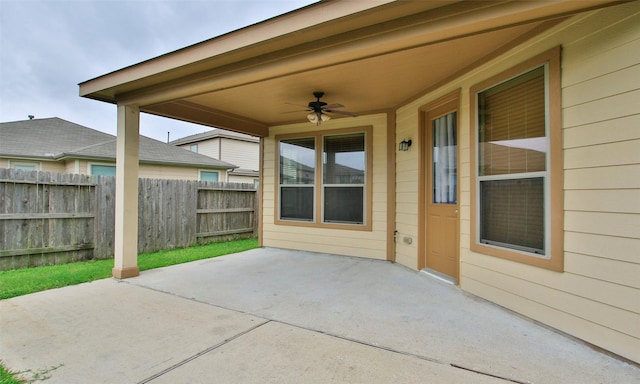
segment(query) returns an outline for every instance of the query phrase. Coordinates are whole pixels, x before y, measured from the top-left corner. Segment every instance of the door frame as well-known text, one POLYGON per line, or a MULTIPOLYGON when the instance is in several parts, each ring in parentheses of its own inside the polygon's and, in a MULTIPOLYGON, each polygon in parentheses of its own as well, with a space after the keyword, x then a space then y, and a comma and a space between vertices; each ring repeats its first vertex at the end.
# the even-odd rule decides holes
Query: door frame
MULTIPOLYGON (((461 89, 458 89, 419 108, 419 127, 418 131, 419 155, 418 174, 419 172, 418 209, 418 269, 422 271, 426 266, 427 234, 428 229, 426 225, 427 211, 427 199, 431 198, 431 195, 427 189, 427 172, 431 171, 430 167, 426 166, 427 157, 430 152, 428 146, 428 133, 424 126, 429 120, 429 112, 435 110, 448 104, 456 104, 456 117, 458 130, 457 157, 457 185, 458 207, 460 207, 460 121, 460 111, 461 89)), ((458 285, 460 281, 460 216, 458 213, 457 220, 458 243, 457 246, 457 265, 455 278, 458 285)))

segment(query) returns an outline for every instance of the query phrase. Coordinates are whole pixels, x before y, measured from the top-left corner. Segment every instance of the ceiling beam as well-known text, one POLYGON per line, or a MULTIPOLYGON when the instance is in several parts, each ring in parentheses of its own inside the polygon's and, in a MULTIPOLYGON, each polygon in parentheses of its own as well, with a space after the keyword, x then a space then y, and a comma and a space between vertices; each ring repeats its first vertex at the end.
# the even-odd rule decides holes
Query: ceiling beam
POLYGON ((492 2, 462 2, 390 20, 383 23, 364 27, 284 49, 273 51, 221 66, 215 66, 177 78, 165 78, 150 85, 144 85, 114 96, 119 103, 143 105, 159 103, 246 85, 299 73, 387 54, 407 49, 424 46, 535 21, 549 20, 584 8, 602 7, 607 1, 579 2, 492 2))
POLYGON ((152 114, 176 119, 204 125, 252 135, 260 137, 268 136, 269 132, 268 126, 261 122, 241 116, 228 113, 185 101, 172 101, 144 107, 141 111, 152 114))

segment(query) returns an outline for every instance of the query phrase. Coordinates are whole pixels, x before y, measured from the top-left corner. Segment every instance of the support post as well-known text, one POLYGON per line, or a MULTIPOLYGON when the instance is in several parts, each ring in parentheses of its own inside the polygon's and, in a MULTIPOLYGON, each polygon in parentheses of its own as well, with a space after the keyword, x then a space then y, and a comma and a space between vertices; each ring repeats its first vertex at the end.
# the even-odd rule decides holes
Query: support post
POLYGON ((123 105, 117 105, 117 140, 116 173, 115 229, 114 254, 114 266, 112 273, 114 278, 123 279, 140 275, 137 263, 138 225, 138 178, 139 156, 139 108, 135 106, 123 105))

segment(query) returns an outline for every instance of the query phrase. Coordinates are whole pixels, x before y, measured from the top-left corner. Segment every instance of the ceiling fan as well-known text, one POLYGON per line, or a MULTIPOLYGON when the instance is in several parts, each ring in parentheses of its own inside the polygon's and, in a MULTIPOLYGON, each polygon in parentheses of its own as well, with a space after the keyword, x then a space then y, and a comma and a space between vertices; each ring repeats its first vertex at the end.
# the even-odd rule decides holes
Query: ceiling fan
MULTIPOLYGON (((312 93, 317 100, 309 102, 305 110, 306 112, 310 112, 307 116, 308 120, 313 124, 319 125, 323 122, 330 120, 332 118, 327 114, 333 114, 356 117, 357 113, 340 110, 339 109, 344 107, 344 105, 335 103, 336 104, 329 104, 319 100, 324 96, 324 92, 317 91, 312 93)), ((300 111, 291 111, 295 113, 300 111)))

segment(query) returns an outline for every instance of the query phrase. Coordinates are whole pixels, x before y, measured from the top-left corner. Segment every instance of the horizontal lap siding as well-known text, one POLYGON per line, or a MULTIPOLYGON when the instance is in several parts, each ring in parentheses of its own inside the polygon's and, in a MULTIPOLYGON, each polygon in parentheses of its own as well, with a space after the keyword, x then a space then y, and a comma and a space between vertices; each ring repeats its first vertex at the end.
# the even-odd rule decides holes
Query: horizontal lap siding
MULTIPOLYGON (((640 279, 640 183, 640 7, 637 2, 595 12, 572 25, 572 19, 556 33, 550 32, 530 45, 537 51, 558 44, 563 45, 563 127, 565 206, 565 272, 557 273, 469 252, 462 269, 462 284, 464 289, 635 361, 640 360, 640 279)), ((512 59, 513 66, 526 58, 527 53, 523 52, 512 59)))
POLYGON ((221 153, 218 159, 235 165, 240 168, 254 170, 258 170, 259 166, 259 143, 243 141, 224 138, 226 139, 222 139, 221 153))
MULTIPOLYGON (((153 179, 169 179, 192 180, 198 180, 198 172, 197 168, 172 166, 167 166, 148 164, 141 164, 139 167, 139 177, 153 179)), ((220 174, 221 180, 224 180, 224 170, 220 170, 220 174)))
POLYGON ((636 3, 602 11, 602 20, 612 25, 595 33, 591 39, 583 39, 567 45, 565 51, 563 93, 565 156, 565 172, 570 176, 565 179, 565 271, 583 279, 605 285, 607 298, 597 296, 602 292, 593 290, 589 298, 605 304, 584 314, 576 312, 576 316, 602 327, 615 330, 629 337, 619 345, 607 347, 608 341, 603 340, 605 347, 636 361, 640 361, 640 284, 640 29, 640 6, 636 3))
MULTIPOLYGON (((460 229, 461 287, 465 290, 630 359, 640 361, 640 219, 640 2, 632 2, 574 17, 444 86, 399 109, 397 115, 396 143, 405 137, 417 139, 419 126, 419 108, 461 87, 460 126, 460 229), (471 125, 469 88, 557 45, 562 45, 562 85, 565 222, 565 271, 559 273, 470 251, 470 144, 471 125)), ((418 226, 418 149, 397 154, 397 207, 396 224, 399 231, 415 236, 418 226)), ((413 268, 417 265, 417 249, 399 242, 396 246, 396 261, 413 268)))
POLYGON ((396 220, 397 240, 395 245, 396 253, 396 262, 414 269, 418 266, 417 252, 419 232, 418 234, 417 212, 419 193, 418 181, 419 177, 418 168, 420 144, 418 140, 417 128, 419 123, 419 118, 415 111, 411 110, 407 112, 399 111, 396 118, 396 131, 395 144, 405 139, 412 139, 412 146, 408 151, 396 153, 396 220), (415 240, 408 244, 402 240, 406 237, 415 240))
POLYGON ((66 171, 64 163, 60 162, 40 161, 41 166, 40 171, 49 172, 59 172, 61 173, 66 171))
POLYGON ((219 138, 214 139, 210 139, 193 143, 186 144, 179 146, 187 150, 190 150, 191 146, 195 144, 198 148, 197 153, 214 158, 219 159, 220 155, 219 146, 219 138))
POLYGON ((274 225, 276 189, 275 135, 309 131, 311 126, 307 123, 270 128, 271 136, 264 139, 263 190, 263 223, 262 242, 264 246, 293 249, 379 259, 386 259, 387 217, 387 207, 386 188, 387 182, 386 115, 379 114, 370 116, 363 116, 355 119, 347 118, 333 120, 320 126, 328 133, 333 129, 354 127, 373 126, 373 136, 372 231, 342 230, 312 227, 302 227, 290 225, 274 225))

